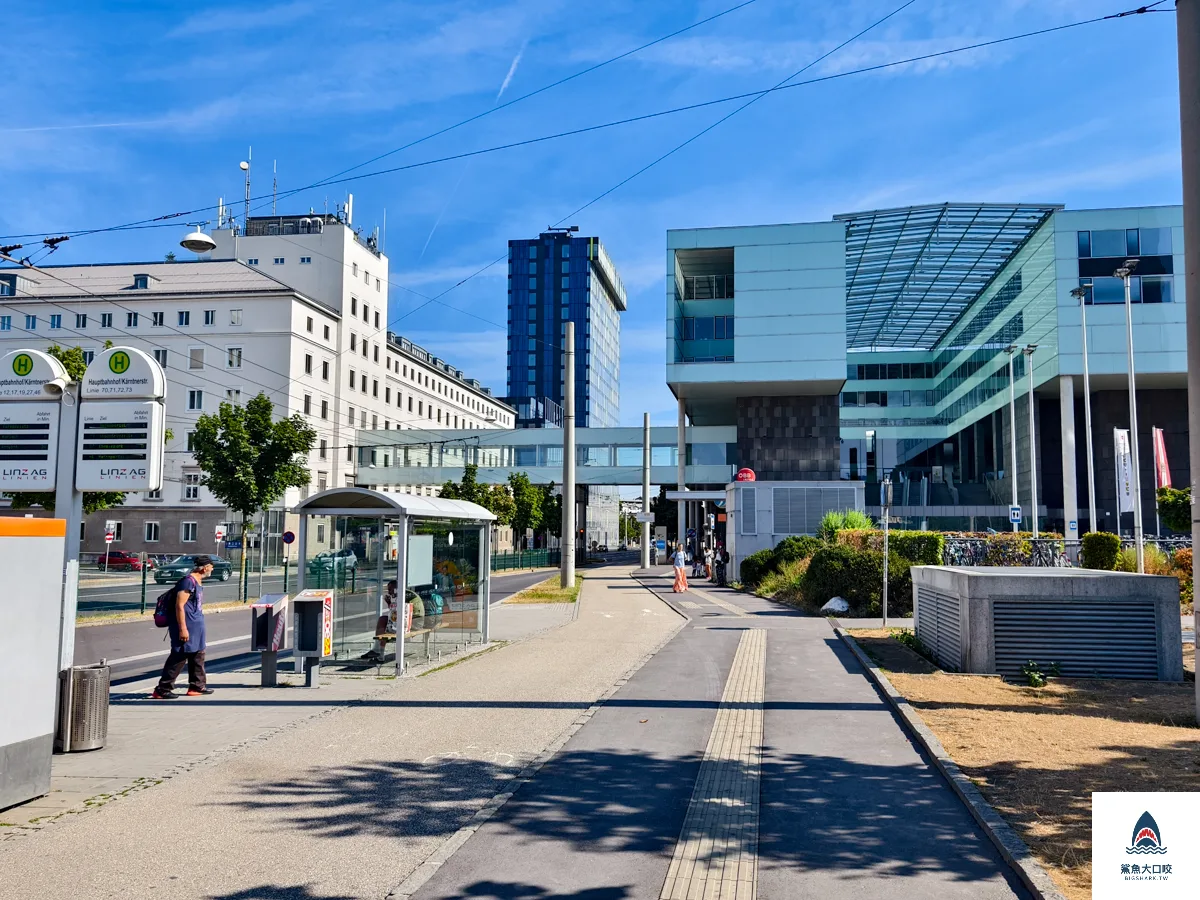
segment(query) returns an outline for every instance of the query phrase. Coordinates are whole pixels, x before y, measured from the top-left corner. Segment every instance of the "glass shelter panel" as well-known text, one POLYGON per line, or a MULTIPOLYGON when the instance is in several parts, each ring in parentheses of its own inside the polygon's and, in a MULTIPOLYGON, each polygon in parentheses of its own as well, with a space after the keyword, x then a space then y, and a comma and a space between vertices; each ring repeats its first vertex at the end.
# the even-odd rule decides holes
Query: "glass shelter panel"
POLYGON ((407 583, 406 600, 412 605, 412 624, 407 633, 404 646, 405 660, 423 662, 483 640, 483 598, 486 593, 487 565, 481 565, 482 541, 482 526, 476 523, 441 519, 419 519, 411 526, 406 561, 407 583))
POLYGON ((305 575, 305 586, 311 588, 334 588, 334 658, 339 661, 358 657, 372 648, 385 579, 384 562, 389 556, 394 561, 395 524, 376 517, 358 517, 332 516, 332 535, 328 536, 331 545, 308 559, 305 575))

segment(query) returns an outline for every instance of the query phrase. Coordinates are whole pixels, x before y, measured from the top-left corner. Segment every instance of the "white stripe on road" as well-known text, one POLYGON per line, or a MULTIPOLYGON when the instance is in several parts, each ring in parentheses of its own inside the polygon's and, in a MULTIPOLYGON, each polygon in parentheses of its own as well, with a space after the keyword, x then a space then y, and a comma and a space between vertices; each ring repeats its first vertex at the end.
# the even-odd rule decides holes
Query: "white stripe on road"
MULTIPOLYGON (((111 666, 154 658, 163 657, 168 650, 163 650, 117 659, 111 659, 106 662, 111 666)), ((249 644, 249 635, 206 642, 206 648, 238 642, 249 644)))

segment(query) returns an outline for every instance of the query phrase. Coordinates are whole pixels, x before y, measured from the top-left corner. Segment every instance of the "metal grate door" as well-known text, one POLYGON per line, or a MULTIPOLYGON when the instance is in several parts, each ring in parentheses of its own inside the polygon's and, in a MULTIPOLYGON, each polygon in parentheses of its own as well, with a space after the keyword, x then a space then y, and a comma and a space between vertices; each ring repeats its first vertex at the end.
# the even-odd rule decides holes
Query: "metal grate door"
POLYGON ((1127 600, 1098 601, 1090 604, 1011 600, 997 601, 993 605, 996 671, 1004 675, 1017 675, 1025 663, 1031 660, 1045 666, 1058 662, 1063 676, 1154 680, 1158 678, 1157 632, 1154 604, 1149 601, 1127 600))

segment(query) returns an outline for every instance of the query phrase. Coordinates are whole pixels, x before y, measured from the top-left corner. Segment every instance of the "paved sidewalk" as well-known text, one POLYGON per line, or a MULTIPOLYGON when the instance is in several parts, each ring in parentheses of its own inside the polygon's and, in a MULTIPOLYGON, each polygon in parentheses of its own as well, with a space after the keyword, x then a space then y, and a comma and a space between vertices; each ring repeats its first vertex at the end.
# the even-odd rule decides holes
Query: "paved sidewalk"
POLYGON ((429 675, 385 683, 345 680, 319 690, 281 689, 266 697, 260 688, 232 688, 205 700, 170 704, 130 703, 160 717, 137 736, 122 737, 120 753, 112 752, 114 779, 127 779, 195 751, 191 770, 77 816, 64 816, 45 828, 0 843, 0 898, 288 898, 383 897, 594 704, 613 684, 682 625, 681 618, 626 576, 627 567, 589 571, 577 620, 429 675), (243 738, 240 728, 262 733, 264 720, 289 725, 265 737, 243 738), (200 732, 226 730, 210 743, 234 747, 218 753, 201 746, 200 732))

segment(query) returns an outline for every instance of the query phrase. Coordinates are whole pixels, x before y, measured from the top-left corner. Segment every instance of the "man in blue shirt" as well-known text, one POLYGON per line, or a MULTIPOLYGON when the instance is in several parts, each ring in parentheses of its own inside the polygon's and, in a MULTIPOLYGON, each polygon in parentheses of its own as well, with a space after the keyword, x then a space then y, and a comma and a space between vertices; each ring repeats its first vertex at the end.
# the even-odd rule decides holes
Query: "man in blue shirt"
POLYGON ((174 693, 174 684, 186 663, 189 685, 187 696, 208 695, 214 693, 206 684, 205 661, 206 638, 202 599, 202 582, 214 569, 210 556, 200 555, 195 558, 193 572, 179 580, 175 585, 173 602, 168 605, 168 632, 171 644, 171 651, 164 666, 160 680, 151 696, 155 699, 177 699, 178 695, 174 693))

